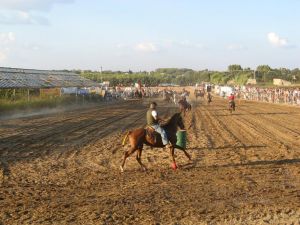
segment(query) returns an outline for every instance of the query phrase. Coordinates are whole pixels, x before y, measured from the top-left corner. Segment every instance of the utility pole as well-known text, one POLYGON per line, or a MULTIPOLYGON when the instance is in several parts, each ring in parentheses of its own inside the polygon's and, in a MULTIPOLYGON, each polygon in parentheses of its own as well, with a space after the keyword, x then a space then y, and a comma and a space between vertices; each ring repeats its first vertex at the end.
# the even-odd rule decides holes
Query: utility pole
POLYGON ((102 76, 102 65, 100 68, 101 79, 101 83, 103 83, 102 76))

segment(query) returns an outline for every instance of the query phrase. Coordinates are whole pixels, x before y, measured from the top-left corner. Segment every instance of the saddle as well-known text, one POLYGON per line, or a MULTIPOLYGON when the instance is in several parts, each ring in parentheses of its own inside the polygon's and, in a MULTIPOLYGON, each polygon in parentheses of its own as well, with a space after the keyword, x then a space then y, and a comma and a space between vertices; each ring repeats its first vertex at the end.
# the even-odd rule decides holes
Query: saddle
POLYGON ((146 133, 146 137, 149 141, 150 139, 151 144, 155 145, 157 142, 157 140, 160 135, 160 134, 155 131, 155 129, 149 126, 148 125, 145 129, 146 133))

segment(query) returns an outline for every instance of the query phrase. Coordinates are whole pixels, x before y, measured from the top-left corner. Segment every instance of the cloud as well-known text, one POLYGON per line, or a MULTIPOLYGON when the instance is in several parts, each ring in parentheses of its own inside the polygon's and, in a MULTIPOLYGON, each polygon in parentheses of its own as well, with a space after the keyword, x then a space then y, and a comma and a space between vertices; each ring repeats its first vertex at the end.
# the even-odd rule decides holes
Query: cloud
POLYGON ((54 5, 60 3, 72 3, 75 1, 73 0, 0 0, 1 9, 15 10, 24 11, 29 11, 33 10, 34 11, 49 11, 53 6, 54 5))
POLYGON ((5 45, 13 42, 16 40, 15 34, 12 32, 6 32, 8 33, 3 32, 1 33, 0 34, 0 43, 1 45, 5 45))
POLYGON ((21 48, 27 51, 38 51, 42 49, 44 47, 42 46, 41 46, 35 43, 22 43, 24 44, 20 45, 20 49, 21 48))
POLYGON ((183 40, 185 41, 178 42, 174 42, 174 44, 180 46, 180 47, 189 48, 201 48, 205 47, 203 45, 198 43, 194 43, 188 40, 183 40))
POLYGON ((72 3, 76 0, 0 0, 0 4, 1 8, 0 13, 0 24, 10 24, 8 25, 17 24, 29 24, 48 25, 49 23, 48 19, 43 16, 39 15, 39 12, 46 12, 50 11, 53 6, 57 4, 64 3, 72 3))
POLYGON ((192 42, 188 40, 180 41, 169 40, 165 40, 163 43, 163 45, 167 48, 179 47, 180 48, 192 48, 203 49, 206 47, 203 44, 197 43, 192 42))
POLYGON ((14 33, 12 32, 0 32, 0 62, 1 62, 7 59, 7 57, 10 51, 10 47, 13 45, 16 40, 16 37, 14 33))
POLYGON ((140 43, 135 46, 135 48, 137 51, 146 52, 158 52, 159 50, 159 49, 154 43, 148 42, 143 42, 145 43, 140 43))
POLYGON ((154 41, 142 42, 138 43, 134 45, 130 44, 126 44, 120 43, 115 45, 115 47, 118 51, 122 51, 122 55, 123 54, 125 50, 127 53, 133 50, 140 52, 149 53, 160 52, 164 52, 173 49, 179 49, 177 48, 184 49, 205 49, 204 45, 196 43, 191 42, 186 40, 184 41, 163 40, 162 40, 160 40, 153 42, 154 41))
POLYGON ((231 51, 235 51, 244 50, 246 49, 246 47, 240 44, 231 44, 227 46, 227 49, 231 51))
POLYGON ((288 43, 287 39, 282 38, 277 35, 277 34, 273 32, 269 32, 267 36, 269 41, 273 46, 278 47, 288 47, 292 46, 288 43))
POLYGON ((18 24, 29 24, 48 25, 49 23, 49 22, 47 18, 40 16, 36 16, 31 13, 24 11, 9 11, 5 10, 7 11, 0 11, 0 23, 3 24, 7 24, 11 25, 18 24))
POLYGON ((0 51, 0 62, 4 61, 7 57, 5 53, 0 51))
POLYGON ((119 49, 126 49, 131 48, 133 47, 127 44, 124 44, 120 43, 116 45, 116 48, 119 49))

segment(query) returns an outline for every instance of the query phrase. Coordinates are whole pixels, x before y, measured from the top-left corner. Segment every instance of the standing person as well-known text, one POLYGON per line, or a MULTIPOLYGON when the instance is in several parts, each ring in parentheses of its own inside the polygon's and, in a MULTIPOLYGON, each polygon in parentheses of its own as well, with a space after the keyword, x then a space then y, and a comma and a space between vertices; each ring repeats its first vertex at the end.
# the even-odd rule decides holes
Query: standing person
POLYGON ((228 98, 229 102, 229 109, 232 108, 233 110, 234 112, 235 110, 235 103, 234 99, 235 101, 235 96, 233 92, 232 92, 228 98))
POLYGON ((173 94, 173 100, 175 105, 177 105, 177 93, 175 91, 173 94))
POLYGON ((147 112, 147 116, 146 114, 147 120, 147 125, 151 127, 157 132, 161 135, 162 140, 163 144, 164 145, 168 148, 172 147, 171 146, 171 144, 169 142, 166 132, 159 124, 160 120, 161 122, 162 120, 158 115, 157 111, 156 110, 157 104, 156 102, 152 102, 148 111, 147 112))
POLYGON ((207 98, 209 105, 211 101, 212 103, 212 96, 210 92, 208 92, 207 97, 207 98))
POLYGON ((222 96, 225 100, 226 95, 225 91, 222 91, 222 96))

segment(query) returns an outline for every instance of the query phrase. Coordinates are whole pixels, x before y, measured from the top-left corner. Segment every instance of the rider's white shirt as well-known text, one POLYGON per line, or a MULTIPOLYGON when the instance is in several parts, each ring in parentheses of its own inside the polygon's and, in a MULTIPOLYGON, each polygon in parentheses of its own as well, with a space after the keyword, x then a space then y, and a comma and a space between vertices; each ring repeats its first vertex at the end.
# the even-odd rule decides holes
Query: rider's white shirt
POLYGON ((153 119, 157 119, 157 111, 156 110, 152 110, 152 116, 155 118, 153 119))

